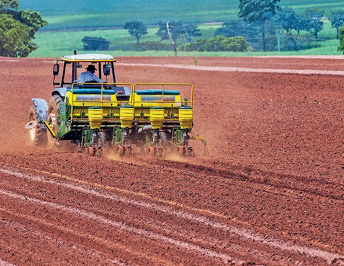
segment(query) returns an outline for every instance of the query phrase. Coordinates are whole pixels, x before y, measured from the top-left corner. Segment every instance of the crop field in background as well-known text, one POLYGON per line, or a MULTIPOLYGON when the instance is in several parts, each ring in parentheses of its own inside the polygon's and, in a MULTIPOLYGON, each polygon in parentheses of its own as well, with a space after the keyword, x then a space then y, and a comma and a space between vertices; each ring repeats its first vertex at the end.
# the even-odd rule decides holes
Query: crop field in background
MULTIPOLYGON (((79 28, 121 26, 127 21, 138 20, 146 24, 156 24, 160 21, 173 20, 181 20, 187 22, 197 23, 212 22, 221 22, 229 20, 237 19, 239 0, 166 0, 162 1, 150 0, 115 1, 107 0, 100 1, 66 0, 52 1, 48 5, 45 0, 20 0, 21 8, 39 11, 50 24, 43 30, 54 29, 79 28)), ((281 0, 279 4, 282 7, 291 7, 298 13, 302 12, 306 9, 316 7, 327 11, 344 8, 341 0, 329 0, 325 1, 315 0, 307 0, 303 1, 293 0, 281 0)))
MULTIPOLYGON (((72 1, 66 0, 54 1, 49 5, 43 0, 20 0, 21 9, 38 10, 49 23, 47 27, 42 28, 36 35, 35 43, 40 47, 29 55, 32 57, 55 57, 69 54, 74 50, 82 51, 83 47, 82 38, 86 36, 105 38, 111 42, 109 51, 95 51, 99 53, 104 52, 117 55, 164 56, 174 55, 174 51, 151 51, 145 51, 141 52, 129 51, 136 40, 122 27, 126 22, 135 20, 141 21, 149 27, 147 35, 141 37, 141 42, 154 41, 160 41, 156 34, 158 21, 179 20, 197 25, 203 35, 192 40, 207 39, 213 36, 216 30, 225 21, 238 19, 238 10, 239 0, 187 0, 159 1, 151 0, 115 1, 105 0, 100 2, 76 0, 72 1)), ((341 54, 337 50, 339 42, 335 38, 336 34, 335 29, 331 28, 330 23, 326 18, 324 28, 320 33, 317 48, 298 51, 264 52, 247 52, 243 53, 233 52, 178 52, 182 56, 243 56, 257 55, 296 55, 341 54)), ((336 0, 319 1, 311 0, 298 1, 294 0, 281 0, 280 7, 292 7, 296 13, 302 13, 305 9, 316 7, 324 10, 326 17, 331 10, 343 9, 342 1, 336 0)))
MULTIPOLYGON (((83 47, 82 38, 86 36, 105 38, 111 42, 110 50, 104 51, 97 51, 97 53, 109 53, 118 56, 174 56, 173 48, 171 51, 130 51, 126 50, 131 47, 136 41, 127 31, 120 27, 98 30, 85 30, 75 31, 71 30, 59 31, 39 31, 36 35, 35 43, 40 47, 29 55, 32 57, 59 57, 67 54, 71 54, 73 50, 82 51, 83 47)), ((339 55, 342 53, 337 51, 339 41, 335 39, 336 31, 331 25, 328 20, 324 20, 324 29, 319 33, 318 42, 318 47, 299 51, 252 52, 185 52, 179 51, 177 55, 184 56, 251 56, 274 55, 339 55)), ((202 36, 193 39, 193 41, 202 38, 209 38, 213 36, 217 28, 221 26, 221 23, 214 24, 202 24, 198 26, 201 31, 202 36)), ((140 42, 155 41, 160 40, 156 33, 159 27, 149 27, 147 35, 142 36, 140 42)), ((166 44, 170 41, 164 41, 166 44)))

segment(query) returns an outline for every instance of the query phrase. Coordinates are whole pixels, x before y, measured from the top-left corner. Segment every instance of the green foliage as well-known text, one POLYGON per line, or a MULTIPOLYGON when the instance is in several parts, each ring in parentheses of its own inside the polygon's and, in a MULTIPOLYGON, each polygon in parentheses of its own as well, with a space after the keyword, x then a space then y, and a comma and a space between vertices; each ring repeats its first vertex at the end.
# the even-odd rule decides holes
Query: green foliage
POLYGON ((281 9, 280 8, 276 3, 281 1, 279 0, 263 0, 259 1, 253 0, 239 0, 239 8, 240 10, 238 16, 246 21, 251 22, 257 22, 264 23, 268 20, 270 20, 270 16, 275 14, 277 10, 281 9))
POLYGON ((295 25, 295 29, 299 35, 300 33, 300 32, 304 30, 305 31, 309 31, 310 29, 309 19, 304 15, 297 15, 296 18, 295 25))
POLYGON ((182 51, 202 51, 200 52, 206 51, 205 47, 207 43, 207 40, 201 39, 194 42, 184 44, 179 46, 179 49, 182 51))
POLYGON ((344 24, 344 10, 333 10, 329 12, 331 13, 330 14, 329 19, 333 28, 336 28, 337 34, 336 38, 338 39, 339 37, 339 28, 343 26, 344 24))
POLYGON ((35 45, 30 42, 29 31, 30 31, 29 27, 15 20, 11 15, 5 14, 0 14, 0 55, 4 56, 17 57, 17 56, 26 57, 29 53, 37 48, 35 45))
POLYGON ((18 11, 19 7, 19 4, 17 0, 0 0, 0 17, 1 15, 0 24, 0 55, 5 56, 10 56, 15 57, 19 56, 24 57, 28 56, 29 53, 37 49, 37 46, 31 42, 39 28, 40 28, 48 24, 41 16, 39 12, 32 12, 29 10, 24 10, 18 11))
POLYGON ((276 11, 281 8, 276 4, 281 0, 263 0, 259 1, 253 0, 239 0, 239 8, 240 10, 238 16, 248 22, 252 23, 254 22, 259 24, 261 28, 263 47, 264 52, 267 50, 266 37, 266 23, 271 20, 272 16, 275 15, 276 11))
POLYGON ((311 43, 315 40, 314 39, 313 35, 308 34, 300 35, 293 35, 289 32, 290 33, 285 34, 282 39, 284 44, 283 45, 283 49, 281 50, 292 51, 298 51, 302 49, 308 49, 316 46, 311 43))
POLYGON ((321 20, 324 14, 325 13, 321 10, 317 8, 310 8, 305 11, 306 18, 308 19, 308 23, 309 27, 306 30, 313 34, 316 39, 318 38, 318 34, 323 28, 323 21, 321 20))
POLYGON ((127 22, 126 22, 123 28, 127 30, 128 30, 129 34, 135 37, 138 43, 139 41, 141 36, 147 34, 147 27, 141 22, 137 21, 133 20, 135 21, 127 22))
POLYGON ((230 37, 228 38, 224 36, 215 36, 208 40, 202 40, 202 39, 192 43, 188 43, 180 46, 179 49, 185 51, 216 51, 214 52, 221 51, 227 51, 240 52, 247 51, 248 47, 248 44, 244 37, 238 36, 234 37, 230 37))
POLYGON ((99 37, 95 37, 85 36, 82 40, 82 41, 84 44, 83 50, 89 51, 96 50, 109 50, 110 42, 107 40, 103 38, 99 37))
POLYGON ((22 24, 27 25, 30 29, 30 38, 33 39, 35 34, 40 28, 45 26, 49 23, 43 19, 40 13, 35 11, 31 12, 30 10, 22 10, 20 11, 10 12, 16 20, 20 21, 22 24))
POLYGON ((287 9, 284 9, 277 11, 275 16, 274 16, 272 20, 276 27, 280 29, 287 31, 285 32, 289 32, 292 30, 297 28, 297 24, 296 26, 297 20, 297 16, 294 10, 290 8, 285 8, 287 9))
MULTIPOLYGON (((169 28, 171 35, 172 38, 176 43, 178 38, 179 39, 183 40, 183 42, 190 42, 192 37, 202 36, 201 35, 200 31, 197 26, 194 25, 189 23, 185 24, 181 21, 170 21, 169 24, 169 28)), ((170 38, 168 36, 167 23, 163 22, 159 22, 159 28, 156 34, 162 39, 160 40, 166 40, 170 38)))
POLYGON ((259 33, 260 30, 259 26, 255 23, 249 23, 245 21, 241 20, 234 20, 223 23, 222 27, 220 27, 216 30, 215 35, 215 36, 220 35, 222 35, 226 37, 243 36, 247 39, 252 38, 256 38, 259 33))
POLYGON ((337 50, 340 51, 342 51, 344 55, 344 27, 341 27, 339 30, 339 38, 340 42, 339 46, 337 50))
POLYGON ((19 9, 19 4, 17 0, 0 0, 0 13, 6 13, 11 9, 15 10, 19 9))

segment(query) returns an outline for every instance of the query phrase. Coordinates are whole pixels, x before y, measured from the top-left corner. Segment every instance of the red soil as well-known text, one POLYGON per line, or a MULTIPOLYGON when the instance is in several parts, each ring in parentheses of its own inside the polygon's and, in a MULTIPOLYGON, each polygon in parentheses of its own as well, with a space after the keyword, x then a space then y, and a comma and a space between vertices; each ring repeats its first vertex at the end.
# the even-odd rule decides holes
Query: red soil
MULTIPOLYGON (((208 155, 202 155, 197 145, 198 156, 192 159, 150 160, 143 158, 119 160, 91 158, 83 154, 53 151, 29 146, 25 129, 26 117, 33 97, 49 99, 51 94, 53 59, 14 59, 0 58, 2 75, 0 105, 0 136, 3 140, 0 149, 0 263, 27 264, 196 264, 266 264, 270 265, 293 264, 319 265, 332 263, 340 266, 344 256, 344 216, 343 81, 342 76, 203 71, 157 67, 136 67, 134 63, 194 65, 194 58, 118 58, 119 63, 133 63, 116 67, 118 82, 189 82, 195 85, 195 131, 208 140, 208 155)), ((256 58, 198 58, 199 66, 212 66, 275 69, 343 70, 342 60, 334 59, 256 58)))

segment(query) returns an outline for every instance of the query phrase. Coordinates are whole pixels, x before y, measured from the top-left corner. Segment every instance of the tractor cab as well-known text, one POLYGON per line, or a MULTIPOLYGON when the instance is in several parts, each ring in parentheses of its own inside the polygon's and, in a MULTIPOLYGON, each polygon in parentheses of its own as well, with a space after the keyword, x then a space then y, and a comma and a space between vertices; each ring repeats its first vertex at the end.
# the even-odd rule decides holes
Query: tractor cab
POLYGON ((79 55, 65 56, 61 59, 57 61, 53 68, 54 82, 54 87, 59 86, 64 87, 78 82, 78 78, 82 72, 85 72, 89 66, 93 66, 96 70, 95 75, 105 83, 116 83, 116 79, 115 75, 114 64, 113 64, 116 60, 113 56, 109 55, 97 54, 81 54, 79 55), (55 81, 57 77, 60 73, 60 62, 64 63, 63 64, 62 74, 59 81, 55 81))
POLYGON ((81 54, 79 55, 75 55, 65 56, 60 59, 54 64, 53 69, 54 80, 53 83, 56 92, 64 98, 65 95, 68 91, 75 90, 74 93, 86 94, 91 92, 96 94, 102 90, 110 90, 105 93, 114 94, 122 100, 128 100, 130 96, 131 91, 129 87, 116 85, 116 78, 115 74, 114 63, 116 60, 113 56, 104 54, 81 54), (90 75, 95 75, 94 79, 83 80, 79 75, 91 69, 92 69, 93 74, 87 73, 90 75), (60 72, 61 66, 62 68, 61 73, 60 72))

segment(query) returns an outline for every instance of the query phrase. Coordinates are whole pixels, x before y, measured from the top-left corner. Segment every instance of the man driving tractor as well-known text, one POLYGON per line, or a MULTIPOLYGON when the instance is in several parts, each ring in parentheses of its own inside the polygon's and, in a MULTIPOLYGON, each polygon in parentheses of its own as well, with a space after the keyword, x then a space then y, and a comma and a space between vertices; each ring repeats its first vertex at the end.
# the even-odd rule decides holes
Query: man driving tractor
POLYGON ((99 78, 99 77, 94 74, 97 69, 96 69, 94 65, 89 65, 86 69, 86 71, 81 73, 79 76, 78 81, 80 83, 90 82, 99 83, 103 83, 103 80, 99 78))

